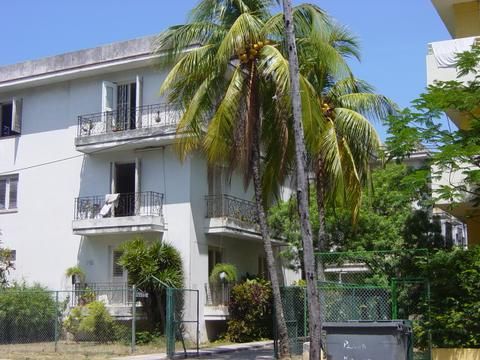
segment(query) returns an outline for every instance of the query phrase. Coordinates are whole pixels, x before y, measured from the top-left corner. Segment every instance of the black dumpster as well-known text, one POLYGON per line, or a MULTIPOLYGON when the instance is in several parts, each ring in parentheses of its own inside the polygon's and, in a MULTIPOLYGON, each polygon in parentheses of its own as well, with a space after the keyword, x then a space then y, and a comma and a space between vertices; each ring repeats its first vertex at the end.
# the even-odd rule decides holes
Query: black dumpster
POLYGON ((327 322, 323 324, 323 335, 328 360, 410 360, 413 354, 412 343, 412 331, 411 322, 404 320, 392 320, 390 321, 360 321, 338 322, 327 322))

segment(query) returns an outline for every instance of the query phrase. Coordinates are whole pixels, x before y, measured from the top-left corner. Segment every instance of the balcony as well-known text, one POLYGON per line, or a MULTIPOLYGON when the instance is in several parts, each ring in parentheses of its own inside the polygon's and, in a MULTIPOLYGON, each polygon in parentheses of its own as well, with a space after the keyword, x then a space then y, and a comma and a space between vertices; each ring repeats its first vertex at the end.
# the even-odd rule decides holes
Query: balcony
POLYGON ((245 200, 226 194, 218 195, 206 196, 206 223, 205 228, 207 234, 216 234, 224 236, 236 237, 240 237, 248 239, 261 239, 255 202, 245 200))
POLYGON ((77 136, 75 140, 75 145, 77 150, 85 153, 89 153, 100 150, 104 151, 113 150, 123 150, 138 147, 139 144, 143 146, 156 146, 165 145, 171 143, 175 139, 176 128, 181 116, 178 106, 167 104, 156 104, 130 108, 120 108, 115 111, 103 112, 78 116, 77 136))
POLYGON ((223 283, 213 284, 208 282, 205 286, 205 297, 206 301, 204 311, 204 316, 205 320, 227 320, 229 313, 228 308, 230 301, 230 296, 231 290, 235 284, 223 283))
MULTIPOLYGON (((118 320, 130 320, 132 316, 133 298, 133 288, 126 283, 116 282, 94 282, 96 283, 75 284, 67 298, 69 307, 73 307, 83 305, 88 301, 94 300, 103 302, 110 314, 118 320)), ((137 316, 142 316, 142 309, 138 298, 148 297, 148 294, 138 289, 135 292, 136 301, 135 302, 137 316)))
POLYGON ((97 196, 81 197, 75 199, 74 210, 74 219, 72 225, 73 233, 77 235, 94 235, 113 234, 137 232, 164 232, 165 228, 163 216, 163 194, 152 192, 141 192, 139 193, 132 193, 110 194, 97 196))

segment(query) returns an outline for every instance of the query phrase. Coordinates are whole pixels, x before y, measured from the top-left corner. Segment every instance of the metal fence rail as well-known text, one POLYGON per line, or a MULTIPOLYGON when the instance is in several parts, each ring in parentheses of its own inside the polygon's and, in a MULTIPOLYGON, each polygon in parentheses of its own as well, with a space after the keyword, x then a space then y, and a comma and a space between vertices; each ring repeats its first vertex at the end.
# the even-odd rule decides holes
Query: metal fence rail
POLYGON ((229 283, 206 283, 205 286, 206 303, 204 304, 207 306, 228 306, 230 302, 230 295, 231 291, 235 284, 229 283))
POLYGON ((167 355, 169 359, 175 358, 176 352, 176 343, 180 342, 182 346, 183 356, 187 357, 188 352, 193 352, 198 358, 199 352, 199 290, 189 289, 167 288, 166 297, 167 304, 166 309, 166 330, 165 328, 166 339, 167 355))
POLYGON ((251 224, 258 224, 258 218, 256 209, 256 205, 254 202, 245 200, 227 194, 213 195, 206 196, 207 213, 206 218, 226 217, 230 218, 251 224))
POLYGON ((103 216, 101 214, 101 209, 106 203, 105 195, 100 195, 75 198, 74 205, 74 220, 93 219, 111 217, 119 217, 130 216, 147 215, 162 216, 163 200, 163 194, 150 191, 146 192, 128 193, 122 193, 119 195, 118 202, 112 206, 110 210, 103 216))
POLYGON ((86 137, 90 136, 121 132, 144 128, 172 128, 173 132, 181 117, 181 113, 179 106, 172 104, 154 104, 150 105, 146 105, 133 108, 125 106, 119 106, 117 110, 112 111, 102 112, 78 116, 77 137, 86 137))

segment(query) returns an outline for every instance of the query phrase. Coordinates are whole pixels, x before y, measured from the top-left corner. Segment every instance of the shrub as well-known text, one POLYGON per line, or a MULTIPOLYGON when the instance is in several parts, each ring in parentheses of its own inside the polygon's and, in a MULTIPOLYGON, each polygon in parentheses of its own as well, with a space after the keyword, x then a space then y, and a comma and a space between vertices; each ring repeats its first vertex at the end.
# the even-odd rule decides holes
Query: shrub
POLYGON ((227 336, 230 341, 237 342, 248 342, 272 337, 272 292, 270 283, 263 280, 248 280, 245 282, 237 285, 232 288, 229 307, 230 319, 227 326, 227 336))
POLYGON ((67 331, 73 335, 76 341, 92 341, 105 342, 117 340, 121 337, 122 328, 117 324, 111 316, 103 303, 99 301, 95 301, 84 306, 80 306, 73 309, 64 321, 64 326, 67 331))
POLYGON ((209 279, 210 283, 218 283, 221 281, 220 276, 221 272, 225 273, 225 281, 231 283, 236 281, 237 279, 237 269, 233 264, 223 263, 219 263, 214 266, 214 267, 211 272, 209 279))
POLYGON ((55 322, 58 316, 58 311, 53 294, 42 287, 38 285, 28 286, 24 283, 20 284, 15 284, 11 287, 0 290, 0 343, 22 343, 40 341, 53 341, 55 332, 55 322))
MULTIPOLYGON (((128 270, 129 280, 130 284, 141 284, 141 290, 148 293, 148 297, 141 297, 142 304, 152 328, 164 332, 165 326, 166 295, 165 286, 176 288, 181 288, 183 284, 183 274, 182 259, 178 250, 173 246, 169 244, 156 241, 147 241, 140 237, 138 237, 121 245, 123 253, 118 263, 128 270)), ((177 308, 183 309, 183 299, 177 299, 176 304, 177 308)))

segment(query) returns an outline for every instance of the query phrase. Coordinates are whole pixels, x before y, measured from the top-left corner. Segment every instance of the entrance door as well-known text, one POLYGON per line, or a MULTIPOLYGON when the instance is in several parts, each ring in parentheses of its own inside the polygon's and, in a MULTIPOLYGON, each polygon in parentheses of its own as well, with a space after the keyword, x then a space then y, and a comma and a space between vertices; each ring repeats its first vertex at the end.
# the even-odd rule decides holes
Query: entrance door
POLYGON ((115 210, 115 217, 127 216, 131 216, 135 215, 135 163, 129 163, 125 164, 115 164, 115 192, 120 194, 119 201, 118 205, 115 210))

